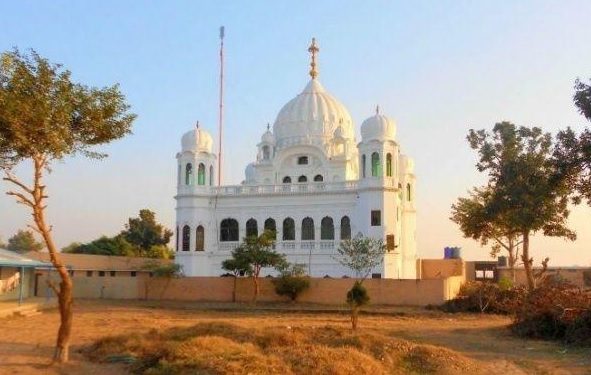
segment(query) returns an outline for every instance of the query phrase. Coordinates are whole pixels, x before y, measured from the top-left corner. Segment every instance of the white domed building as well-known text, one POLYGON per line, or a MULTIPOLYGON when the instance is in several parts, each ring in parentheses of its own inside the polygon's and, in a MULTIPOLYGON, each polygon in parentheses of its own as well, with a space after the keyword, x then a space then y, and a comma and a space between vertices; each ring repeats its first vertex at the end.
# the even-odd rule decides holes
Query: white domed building
POLYGON ((217 159, 212 149, 213 143, 211 135, 199 126, 184 135, 181 141, 182 151, 177 154, 178 172, 176 247, 176 260, 187 276, 218 276, 227 272, 221 269, 222 261, 231 257, 231 252, 244 237, 261 234, 266 228, 276 232, 276 250, 285 254, 290 262, 304 264, 312 277, 332 277, 355 276, 335 259, 340 241, 359 234, 383 239, 387 244, 387 252, 381 265, 372 271, 372 277, 407 279, 415 279, 417 275, 415 185, 413 160, 401 153, 396 137, 396 123, 376 109, 376 113, 361 124, 361 142, 356 139, 354 123, 346 107, 326 90, 318 80, 314 56, 317 50, 313 41, 311 79, 301 93, 284 105, 279 112, 271 130, 269 126, 257 146, 256 160, 246 166, 243 184, 235 186, 216 186, 217 159))

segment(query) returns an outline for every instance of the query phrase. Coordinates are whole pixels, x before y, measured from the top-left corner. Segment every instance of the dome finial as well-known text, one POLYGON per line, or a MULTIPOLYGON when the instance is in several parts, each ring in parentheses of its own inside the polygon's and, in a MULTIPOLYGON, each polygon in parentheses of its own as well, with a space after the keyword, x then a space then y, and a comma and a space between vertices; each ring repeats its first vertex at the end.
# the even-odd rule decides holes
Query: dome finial
POLYGON ((316 55, 319 51, 319 49, 316 43, 316 39, 312 37, 312 42, 309 48, 308 47, 308 52, 310 52, 311 56, 311 62, 310 64, 311 68, 309 72, 310 76, 314 79, 318 76, 318 72, 316 68, 316 55))
POLYGON ((199 127, 199 120, 197 120, 195 126, 197 130, 199 127))
POLYGON ((266 127, 268 132, 270 129, 270 123, 268 122, 266 127))
POLYGON ((380 113, 380 109, 379 105, 376 105, 376 115, 379 115, 380 113))

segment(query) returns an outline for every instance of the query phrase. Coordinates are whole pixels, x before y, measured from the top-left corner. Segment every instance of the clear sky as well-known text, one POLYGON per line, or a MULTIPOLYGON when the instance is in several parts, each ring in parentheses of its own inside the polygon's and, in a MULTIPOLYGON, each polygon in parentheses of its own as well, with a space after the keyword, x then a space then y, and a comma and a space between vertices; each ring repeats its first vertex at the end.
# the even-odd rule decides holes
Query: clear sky
MULTIPOLYGON (((591 77, 591 2, 587 1, 314 1, 162 1, 16 1, 3 3, 0 31, 0 50, 33 48, 52 61, 64 64, 78 81, 98 87, 118 82, 137 116, 132 135, 105 148, 111 158, 99 161, 76 158, 57 164, 47 182, 50 198, 48 212, 59 246, 117 233, 129 217, 136 215, 141 208, 151 208, 166 225, 173 228, 176 160, 181 135, 192 128, 197 120, 215 135, 217 125, 218 27, 226 25, 226 135, 225 183, 240 183, 247 162, 255 159, 256 145, 268 122, 273 123, 279 109, 306 86, 309 57, 306 50, 313 35, 319 41, 319 78, 323 86, 347 106, 357 126, 373 113, 376 104, 398 123, 398 137, 404 151, 415 158, 418 181, 418 236, 420 257, 442 257, 443 246, 460 245, 466 259, 486 259, 489 252, 470 240, 464 240, 454 224, 449 221, 450 205, 471 187, 484 181, 474 168, 475 156, 464 139, 469 128, 491 128, 496 121, 509 120, 519 125, 538 126, 552 133, 569 125, 579 130, 588 125, 572 104, 573 82, 576 77, 591 77)), ((538 237, 533 243, 535 257, 550 256, 552 265, 591 265, 591 208, 582 207, 574 209, 571 224, 580 237, 575 243, 538 237)), ((29 212, 5 195, 6 185, 0 183, 0 235, 5 240, 29 222, 29 212)))

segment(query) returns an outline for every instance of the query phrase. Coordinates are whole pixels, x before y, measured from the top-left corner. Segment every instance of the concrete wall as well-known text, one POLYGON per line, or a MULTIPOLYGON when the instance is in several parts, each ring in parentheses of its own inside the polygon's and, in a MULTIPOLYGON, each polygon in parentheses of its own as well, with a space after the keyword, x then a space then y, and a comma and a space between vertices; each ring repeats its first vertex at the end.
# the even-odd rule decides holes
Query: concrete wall
MULTIPOLYGON (((145 276, 131 278, 74 276, 74 298, 85 298, 139 299, 226 302, 236 301, 247 302, 251 300, 253 295, 253 284, 251 278, 213 277, 187 277, 175 279, 152 278, 145 276)), ((447 300, 455 297, 464 278, 460 276, 453 276, 448 278, 419 280, 367 279, 363 284, 367 288, 373 305, 408 305, 423 306, 429 304, 440 304, 447 300)), ((333 279, 313 278, 311 282, 310 288, 301 295, 299 302, 333 305, 344 305, 347 292, 354 283, 355 279, 333 279)), ((275 294, 272 278, 259 279, 260 287, 259 302, 278 302, 287 300, 275 294)), ((45 285, 45 276, 41 276, 39 285, 45 285)), ((40 288, 43 297, 47 290, 40 288)), ((54 279, 58 276, 53 274, 54 279)))
MULTIPOLYGON (((583 288, 591 288, 591 268, 570 268, 567 267, 563 268, 549 268, 546 272, 546 277, 551 277, 555 276, 568 281, 577 286, 583 288)), ((515 284, 522 285, 526 285, 527 283, 524 269, 520 268, 515 270, 515 284)), ((511 270, 508 268, 498 268, 499 274, 499 278, 505 277, 512 280, 511 270)))
POLYGON ((420 266, 421 274, 421 279, 437 279, 446 278, 454 276, 466 276, 465 267, 465 262, 461 259, 419 259, 418 261, 420 266))

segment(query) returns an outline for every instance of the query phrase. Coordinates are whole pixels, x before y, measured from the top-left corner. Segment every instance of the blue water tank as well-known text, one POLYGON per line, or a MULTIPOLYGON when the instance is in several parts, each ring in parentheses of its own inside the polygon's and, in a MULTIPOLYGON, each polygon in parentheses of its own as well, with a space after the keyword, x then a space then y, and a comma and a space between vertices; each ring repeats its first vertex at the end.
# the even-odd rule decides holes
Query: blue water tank
POLYGON ((451 259, 452 257, 452 248, 448 247, 445 247, 444 250, 444 259, 451 259))
POLYGON ((452 250, 452 254, 451 258, 454 259, 461 259, 461 248, 459 247, 453 247, 452 250))

